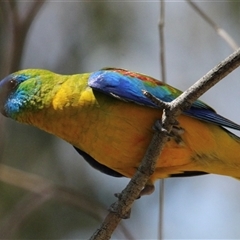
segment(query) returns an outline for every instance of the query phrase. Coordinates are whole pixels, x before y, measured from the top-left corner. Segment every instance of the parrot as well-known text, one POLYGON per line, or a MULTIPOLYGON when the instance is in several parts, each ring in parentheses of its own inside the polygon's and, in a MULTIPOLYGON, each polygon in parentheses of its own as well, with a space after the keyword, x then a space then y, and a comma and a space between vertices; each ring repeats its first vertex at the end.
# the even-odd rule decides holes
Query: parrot
MULTIPOLYGON (((157 121, 161 121, 163 111, 144 95, 143 91, 147 91, 155 97, 166 102, 170 102, 177 98, 183 92, 154 78, 140 73, 120 68, 104 68, 95 72, 70 75, 62 75, 41 69, 31 69, 21 70, 11 74, 0 81, 0 112, 5 116, 22 123, 34 126, 58 137, 71 144, 84 159, 94 168, 110 176, 131 178, 137 170, 154 134, 153 124, 157 121)), ((177 124, 173 128, 171 135, 158 158, 155 171, 150 177, 140 195, 151 194, 154 190, 154 183, 159 179, 170 177, 196 176, 206 174, 216 174, 240 178, 240 138, 225 128, 240 130, 240 125, 216 113, 216 111, 200 100, 196 100, 189 109, 183 111, 177 118, 177 124)))

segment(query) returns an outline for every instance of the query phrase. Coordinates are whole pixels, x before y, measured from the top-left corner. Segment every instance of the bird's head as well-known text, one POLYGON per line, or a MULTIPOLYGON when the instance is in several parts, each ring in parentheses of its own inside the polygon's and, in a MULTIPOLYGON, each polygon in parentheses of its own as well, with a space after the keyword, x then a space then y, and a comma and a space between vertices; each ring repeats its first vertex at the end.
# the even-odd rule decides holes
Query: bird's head
POLYGON ((40 106, 41 102, 41 98, 43 81, 47 81, 51 76, 51 72, 45 70, 35 69, 29 69, 27 70, 22 70, 9 75, 0 81, 0 111, 4 116, 9 117, 16 119, 18 116, 20 114, 27 110, 32 110, 36 109, 36 105, 40 106))

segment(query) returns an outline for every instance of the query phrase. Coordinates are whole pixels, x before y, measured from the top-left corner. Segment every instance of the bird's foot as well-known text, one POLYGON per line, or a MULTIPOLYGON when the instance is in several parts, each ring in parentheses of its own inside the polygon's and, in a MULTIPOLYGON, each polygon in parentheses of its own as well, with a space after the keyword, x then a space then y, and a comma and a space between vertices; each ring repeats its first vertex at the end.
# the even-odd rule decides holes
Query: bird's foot
POLYGON ((170 133, 171 134, 174 136, 178 135, 182 135, 184 133, 184 129, 179 126, 175 125, 172 127, 172 129, 170 133))
POLYGON ((141 196, 148 195, 149 195, 153 193, 155 189, 155 186, 153 185, 147 185, 149 184, 145 185, 145 186, 140 193, 139 199, 141 196))
MULTIPOLYGON (((161 120, 157 120, 153 126, 153 130, 155 131, 159 131, 165 129, 166 130, 162 124, 161 120)), ((179 124, 180 123, 176 120, 175 120, 171 123, 173 126, 173 128, 176 127, 178 128, 179 124)))
MULTIPOLYGON (((170 132, 168 133, 167 134, 169 138, 169 142, 172 139, 174 139, 177 144, 178 142, 178 144, 182 142, 182 138, 181 135, 186 131, 181 127, 180 127, 179 123, 176 119, 173 124, 173 126, 170 132)), ((162 125, 161 120, 157 120, 159 121, 156 121, 153 127, 154 132, 155 131, 159 131, 164 129, 162 125)))
POLYGON ((171 132, 169 134, 170 139, 173 139, 177 144, 181 144, 179 143, 183 142, 181 134, 182 135, 185 131, 185 130, 179 126, 173 126, 171 132))

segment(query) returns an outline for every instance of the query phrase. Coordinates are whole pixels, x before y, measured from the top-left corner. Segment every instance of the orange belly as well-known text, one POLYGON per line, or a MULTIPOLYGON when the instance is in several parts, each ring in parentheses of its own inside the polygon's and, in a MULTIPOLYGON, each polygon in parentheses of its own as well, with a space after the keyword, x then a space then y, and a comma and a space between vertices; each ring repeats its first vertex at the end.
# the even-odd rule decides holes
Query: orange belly
MULTIPOLYGON (((120 173, 127 177, 132 177, 140 163, 152 138, 153 134, 152 128, 157 119, 161 119, 162 113, 160 110, 142 106, 132 103, 127 103, 97 92, 93 93, 89 90, 88 97, 88 101, 78 100, 83 102, 74 105, 64 103, 60 106, 55 106, 52 110, 48 108, 44 113, 40 112, 38 117, 35 112, 33 125, 37 126, 62 138, 90 155, 99 162, 120 173)), ((237 142, 219 127, 181 114, 178 119, 180 127, 184 130, 179 139, 172 138, 165 146, 163 151, 158 160, 155 172, 149 181, 153 182, 157 179, 167 177, 168 175, 185 171, 201 171, 229 175, 237 177, 240 167, 239 160, 239 142, 237 142), (228 151, 230 155, 225 155, 228 151), (224 164, 226 156, 228 157, 224 164)))
MULTIPOLYGON (((162 112, 158 110, 124 102, 118 102, 118 105, 113 105, 112 108, 105 109, 103 108, 97 110, 101 112, 95 120, 94 127, 88 127, 87 134, 81 133, 78 135, 81 136, 80 144, 76 142, 74 144, 92 156, 96 160, 112 169, 113 169, 127 177, 132 177, 140 163, 144 155, 153 135, 153 131, 152 128, 156 120, 161 119, 162 112)), ((184 116, 179 116, 179 122, 181 127, 190 129, 183 132, 182 137, 182 141, 178 142, 172 139, 167 143, 158 161, 156 171, 152 177, 153 181, 160 178, 167 177, 169 174, 178 173, 182 171, 202 170, 200 166, 192 161, 192 157, 195 151, 194 147, 191 148, 189 143, 196 141, 195 136, 201 135, 201 139, 198 138, 198 142, 209 138, 207 128, 204 124, 197 120, 184 116), (191 134, 192 129, 194 129, 194 133, 191 134), (191 127, 187 126, 189 123, 191 127)), ((199 149, 201 145, 196 144, 199 149)))

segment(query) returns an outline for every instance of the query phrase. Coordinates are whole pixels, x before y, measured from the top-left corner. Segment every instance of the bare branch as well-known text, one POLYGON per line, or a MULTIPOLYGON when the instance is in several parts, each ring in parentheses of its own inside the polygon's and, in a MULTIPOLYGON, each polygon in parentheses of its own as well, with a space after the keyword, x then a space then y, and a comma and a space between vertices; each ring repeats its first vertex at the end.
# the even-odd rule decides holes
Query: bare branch
POLYGON ((1 74, 0 78, 7 75, 9 73, 8 69, 9 69, 10 62, 11 42, 11 38, 9 29, 11 29, 10 18, 11 20, 11 12, 10 5, 8 1, 0 1, 0 8, 2 16, 3 22, 1 31, 3 31, 5 37, 2 40, 1 60, 0 63, 1 63, 0 68, 0 74, 1 74))
POLYGON ((178 108, 179 106, 181 110, 183 110, 190 107, 191 104, 204 93, 234 70, 240 65, 240 48, 234 52, 212 69, 205 75, 201 78, 187 90, 171 103, 173 108, 178 108))
POLYGON ((6 0, 6 2, 9 6, 9 8, 11 11, 10 12, 15 15, 19 15, 18 14, 16 11, 16 7, 17 3, 16 5, 16 0, 6 0))
MULTIPOLYGON (((165 84, 166 82, 166 73, 165 54, 165 41, 164 37, 165 17, 165 4, 164 0, 160 0, 160 12, 159 31, 160 53, 161 74, 161 79, 165 84)), ((158 229, 158 239, 161 240, 163 239, 163 231, 164 211, 164 192, 165 188, 164 187, 164 179, 162 179, 160 180, 159 191, 159 215, 158 222, 159 220, 158 229)))
POLYGON ((164 207, 165 203, 164 205, 165 188, 165 183, 164 179, 160 179, 160 184, 159 188, 160 186, 159 195, 159 217, 158 234, 158 238, 159 240, 163 240, 164 238, 164 232, 163 234, 164 226, 164 207))
POLYGON ((237 50, 239 47, 237 43, 234 40, 225 30, 221 28, 208 16, 191 0, 186 0, 191 6, 205 21, 209 23, 217 33, 223 39, 233 50, 237 50))
POLYGON ((145 155, 137 171, 125 189, 121 193, 118 201, 113 204, 111 212, 107 216, 99 229, 94 234, 91 238, 91 240, 105 240, 109 239, 120 221, 128 214, 134 201, 139 195, 142 189, 147 182, 150 176, 154 171, 157 160, 168 138, 168 132, 171 131, 172 125, 176 118, 183 110, 187 108, 205 92, 210 88, 240 65, 240 48, 231 55, 211 70, 202 78, 175 100, 170 103, 171 107, 165 110, 162 119, 162 128, 158 128, 155 132, 145 155))
POLYGON ((142 93, 148 98, 157 106, 159 107, 157 108, 164 109, 170 108, 171 105, 167 102, 165 102, 159 99, 154 96, 149 92, 144 90, 142 90, 142 93))
POLYGON ((160 54, 161 72, 161 80, 164 82, 166 82, 166 74, 165 57, 165 49, 164 34, 165 16, 165 6, 164 0, 160 0, 160 14, 159 27, 159 31, 160 49, 160 54))
POLYGON ((39 1, 34 1, 27 11, 26 15, 25 13, 25 18, 22 19, 22 21, 27 29, 28 28, 29 28, 31 24, 41 8, 44 4, 46 1, 47 0, 43 0, 39 1))

